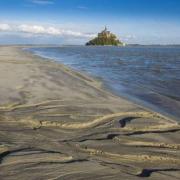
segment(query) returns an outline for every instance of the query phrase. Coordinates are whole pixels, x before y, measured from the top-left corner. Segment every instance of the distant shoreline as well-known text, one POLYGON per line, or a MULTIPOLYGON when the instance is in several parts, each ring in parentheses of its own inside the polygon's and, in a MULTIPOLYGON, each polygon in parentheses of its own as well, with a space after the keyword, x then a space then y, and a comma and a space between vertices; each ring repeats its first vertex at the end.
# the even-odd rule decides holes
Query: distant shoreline
MULTIPOLYGON (((19 47, 17 46, 22 47, 26 46, 29 47, 52 47, 67 46, 87 46, 83 44, 0 44, 0 47, 6 47, 4 46, 11 47, 19 47)), ((152 44, 148 45, 140 44, 126 44, 126 46, 113 46, 116 47, 121 47, 119 48, 123 47, 121 48, 126 47, 180 47, 180 44, 166 44, 168 45, 160 44, 152 44)), ((111 47, 112 47, 112 45, 108 45, 111 47)), ((86 47, 90 47, 92 46, 88 46, 86 47)))

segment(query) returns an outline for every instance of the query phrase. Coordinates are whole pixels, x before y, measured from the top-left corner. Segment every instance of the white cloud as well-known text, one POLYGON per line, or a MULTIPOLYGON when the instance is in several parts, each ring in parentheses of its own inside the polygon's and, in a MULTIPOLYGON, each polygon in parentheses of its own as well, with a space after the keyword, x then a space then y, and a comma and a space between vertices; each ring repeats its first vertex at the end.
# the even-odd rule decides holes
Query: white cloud
POLYGON ((32 25, 28 25, 25 24, 18 26, 18 30, 21 32, 29 33, 40 34, 44 34, 45 32, 45 30, 43 26, 32 25))
POLYGON ((76 31, 59 28, 51 26, 34 25, 28 24, 13 25, 5 24, 0 24, 0 31, 7 31, 20 33, 24 34, 28 34, 32 36, 34 35, 45 36, 45 35, 52 36, 66 37, 81 38, 91 38, 95 36, 95 34, 89 33, 78 32, 76 31))
POLYGON ((77 37, 83 37, 90 38, 95 37, 95 34, 84 33, 72 31, 70 30, 65 31, 64 29, 63 34, 66 35, 77 37))
POLYGON ((52 0, 31 0, 31 3, 39 5, 50 5, 54 4, 54 1, 52 0))
POLYGON ((0 24, 0 31, 7 31, 11 30, 11 27, 7 24, 0 24))
POLYGON ((121 39, 127 43, 128 43, 136 39, 136 36, 134 35, 129 34, 127 35, 128 34, 121 36, 120 39, 121 39))

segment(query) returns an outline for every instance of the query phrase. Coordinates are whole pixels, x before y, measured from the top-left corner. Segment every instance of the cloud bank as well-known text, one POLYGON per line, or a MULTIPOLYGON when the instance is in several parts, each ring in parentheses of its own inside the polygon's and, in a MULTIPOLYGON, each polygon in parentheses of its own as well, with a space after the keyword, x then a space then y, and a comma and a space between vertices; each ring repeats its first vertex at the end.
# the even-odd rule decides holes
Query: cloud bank
POLYGON ((16 25, 4 24, 0 24, 0 31, 3 32, 10 32, 17 33, 28 34, 32 36, 52 36, 64 37, 81 38, 92 38, 96 35, 95 34, 89 33, 78 32, 76 31, 59 28, 51 26, 34 25, 24 24, 16 25))
POLYGON ((0 31, 7 31, 11 30, 11 27, 7 24, 0 24, 0 31))

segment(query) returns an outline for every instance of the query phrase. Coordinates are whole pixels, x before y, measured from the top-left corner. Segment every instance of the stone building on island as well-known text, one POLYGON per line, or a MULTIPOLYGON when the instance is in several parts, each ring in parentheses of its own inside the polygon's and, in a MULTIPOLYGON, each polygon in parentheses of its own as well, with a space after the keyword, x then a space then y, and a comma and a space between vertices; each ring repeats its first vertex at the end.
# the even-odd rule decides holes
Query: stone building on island
POLYGON ((118 39, 116 35, 107 30, 107 27, 105 27, 105 29, 101 32, 97 34, 99 35, 85 44, 88 46, 92 45, 107 46, 124 46, 125 44, 118 39))

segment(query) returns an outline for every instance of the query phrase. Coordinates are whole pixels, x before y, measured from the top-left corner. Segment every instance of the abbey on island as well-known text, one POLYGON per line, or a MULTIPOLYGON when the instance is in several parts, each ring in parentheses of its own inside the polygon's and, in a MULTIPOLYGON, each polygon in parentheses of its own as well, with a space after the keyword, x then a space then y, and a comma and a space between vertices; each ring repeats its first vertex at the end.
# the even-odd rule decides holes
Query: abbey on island
POLYGON ((92 45, 107 46, 123 46, 126 44, 124 43, 118 39, 116 35, 107 30, 107 27, 105 27, 105 29, 101 32, 97 34, 99 35, 85 44, 88 46, 92 45))

